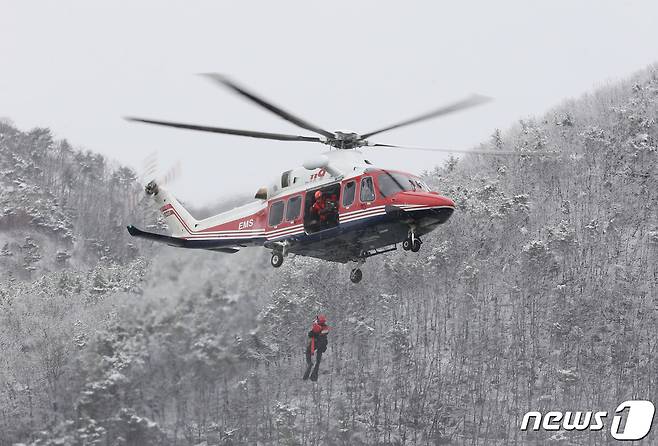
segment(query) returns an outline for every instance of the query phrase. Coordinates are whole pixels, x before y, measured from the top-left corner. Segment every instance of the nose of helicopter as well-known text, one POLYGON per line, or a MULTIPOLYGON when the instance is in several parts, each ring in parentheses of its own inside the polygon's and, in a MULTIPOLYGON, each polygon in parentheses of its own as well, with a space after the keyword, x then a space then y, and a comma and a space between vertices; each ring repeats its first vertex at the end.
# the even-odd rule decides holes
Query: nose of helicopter
POLYGON ((432 206, 441 207, 449 207, 454 209, 455 205, 454 201, 450 198, 433 193, 429 194, 433 196, 429 199, 433 202, 432 206))
POLYGON ((453 200, 447 197, 441 195, 435 192, 405 191, 397 194, 392 198, 392 202, 400 206, 421 207, 427 208, 446 207, 454 208, 455 204, 453 200))
POLYGON ((399 193, 391 200, 392 204, 402 209, 418 218, 430 219, 434 223, 444 223, 452 214, 456 205, 453 200, 434 192, 407 191, 399 193))

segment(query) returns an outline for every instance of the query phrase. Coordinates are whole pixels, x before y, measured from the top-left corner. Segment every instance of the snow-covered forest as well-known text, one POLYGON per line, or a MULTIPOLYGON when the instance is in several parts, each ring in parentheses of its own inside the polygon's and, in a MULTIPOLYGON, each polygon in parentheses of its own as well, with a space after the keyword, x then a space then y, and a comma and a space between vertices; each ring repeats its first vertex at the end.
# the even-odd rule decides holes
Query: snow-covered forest
POLYGON ((129 238, 125 224, 158 225, 157 215, 136 194, 135 172, 56 140, 46 128, 23 132, 4 121, 0 126, 0 446, 21 443, 39 445, 335 445, 536 444, 604 444, 608 432, 520 432, 520 419, 527 410, 612 410, 625 399, 658 399, 658 69, 651 67, 632 78, 566 102, 539 118, 524 118, 507 130, 494 130, 482 148, 527 153, 517 158, 464 155, 424 174, 431 187, 456 201, 458 208, 451 220, 425 239, 420 253, 398 252, 368 260, 362 284, 349 283, 349 267, 299 257, 288 259, 278 271, 270 268, 267 250, 247 250, 235 255, 183 251, 129 238), (302 381, 305 334, 318 311, 327 314, 332 329, 318 384, 302 381))

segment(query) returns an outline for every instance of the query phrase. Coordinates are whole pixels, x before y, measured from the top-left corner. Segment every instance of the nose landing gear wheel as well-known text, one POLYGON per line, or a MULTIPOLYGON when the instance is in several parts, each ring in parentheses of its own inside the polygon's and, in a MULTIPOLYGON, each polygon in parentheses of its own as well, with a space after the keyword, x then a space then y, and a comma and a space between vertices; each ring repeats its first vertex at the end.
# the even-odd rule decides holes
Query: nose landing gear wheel
POLYGON ((413 252, 417 252, 420 250, 422 242, 418 238, 414 239, 413 243, 411 247, 411 251, 413 252))
POLYGON ((412 243, 410 239, 405 239, 402 243, 402 247, 405 251, 409 251, 412 247, 412 243))
POLYGON ((280 253, 273 253, 271 259, 271 263, 273 267, 277 268, 281 266, 283 262, 284 258, 282 254, 280 253))
POLYGON ((356 268, 351 271, 350 276, 350 280, 354 283, 359 283, 362 279, 362 275, 363 277, 362 271, 358 268, 356 268))

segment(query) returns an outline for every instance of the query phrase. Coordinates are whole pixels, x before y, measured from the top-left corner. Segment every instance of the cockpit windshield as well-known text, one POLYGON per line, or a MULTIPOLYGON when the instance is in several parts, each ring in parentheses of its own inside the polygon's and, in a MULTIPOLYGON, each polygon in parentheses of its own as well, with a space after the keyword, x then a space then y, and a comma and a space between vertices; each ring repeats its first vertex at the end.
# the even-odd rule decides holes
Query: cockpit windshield
POLYGON ((383 198, 384 197, 389 197, 399 192, 408 191, 418 191, 429 192, 430 190, 429 186, 423 181, 408 174, 389 172, 384 172, 379 174, 379 190, 383 198))
POLYGON ((418 187, 418 189, 426 192, 430 192, 430 188, 429 187, 426 183, 421 180, 417 179, 412 179, 412 182, 415 182, 418 187))
POLYGON ((389 172, 384 172, 378 175, 379 191, 383 197, 390 196, 403 191, 413 191, 420 190, 427 191, 426 186, 419 180, 405 174, 389 172))

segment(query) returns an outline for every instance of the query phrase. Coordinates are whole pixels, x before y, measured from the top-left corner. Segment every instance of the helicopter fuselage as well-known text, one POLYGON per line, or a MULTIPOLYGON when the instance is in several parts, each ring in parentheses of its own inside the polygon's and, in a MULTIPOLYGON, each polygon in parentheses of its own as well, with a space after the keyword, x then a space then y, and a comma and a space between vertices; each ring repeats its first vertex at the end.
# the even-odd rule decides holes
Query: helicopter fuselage
POLYGON ((427 234, 446 221, 452 215, 455 205, 452 200, 430 190, 419 177, 406 173, 376 168, 367 168, 347 178, 321 180, 325 175, 321 169, 315 174, 319 180, 295 187, 289 187, 268 199, 250 204, 200 222, 191 221, 189 215, 172 198, 160 197, 163 202, 160 210, 168 221, 173 219, 179 230, 174 245, 187 248, 225 251, 250 246, 264 246, 285 255, 291 253, 344 263, 351 260, 358 261, 385 247, 427 234), (316 191, 321 191, 331 209, 322 216, 313 208, 316 191))

